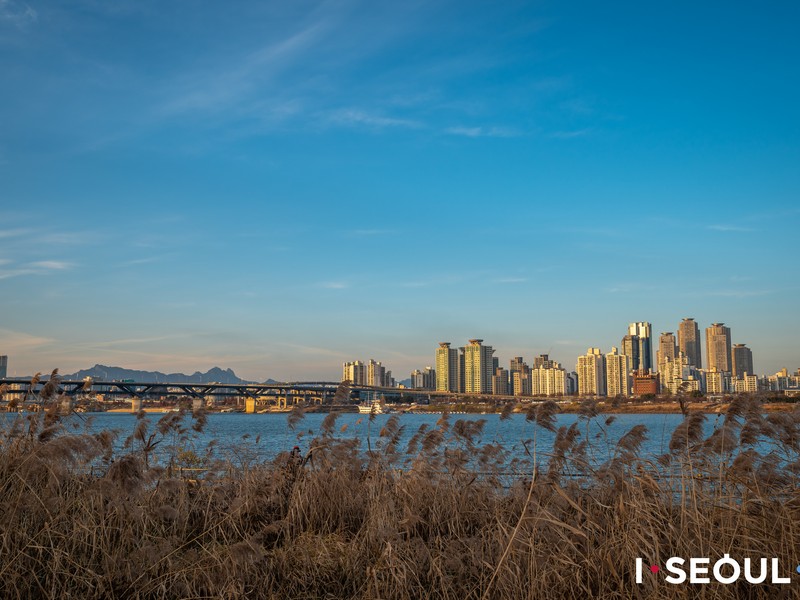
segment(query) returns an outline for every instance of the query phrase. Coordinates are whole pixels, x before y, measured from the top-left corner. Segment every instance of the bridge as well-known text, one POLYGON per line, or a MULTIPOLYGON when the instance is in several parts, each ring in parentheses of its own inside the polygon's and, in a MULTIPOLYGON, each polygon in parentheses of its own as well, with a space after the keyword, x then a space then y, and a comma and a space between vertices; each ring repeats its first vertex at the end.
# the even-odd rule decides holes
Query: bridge
MULTIPOLYGON (((83 380, 57 380, 52 395, 70 400, 89 397, 95 394, 122 399, 148 400, 174 396, 188 397, 197 400, 204 400, 210 397, 215 398, 236 397, 245 399, 247 408, 265 407, 274 404, 285 409, 291 404, 331 404, 342 383, 321 381, 251 384, 171 382, 150 382, 83 380)), ((336 398, 340 404, 380 396, 401 399, 430 399, 434 396, 453 397, 453 393, 405 388, 379 387, 352 384, 347 386, 348 398, 336 398)), ((0 378, 0 386, 6 387, 3 399, 14 397, 24 402, 39 402, 43 390, 50 380, 46 378, 34 382, 29 378, 0 378)))

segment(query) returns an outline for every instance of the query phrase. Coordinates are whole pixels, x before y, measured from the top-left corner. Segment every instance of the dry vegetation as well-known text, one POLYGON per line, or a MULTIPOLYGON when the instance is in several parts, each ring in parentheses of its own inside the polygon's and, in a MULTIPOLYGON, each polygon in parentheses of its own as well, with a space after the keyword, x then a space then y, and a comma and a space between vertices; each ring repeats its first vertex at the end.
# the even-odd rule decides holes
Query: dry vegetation
MULTIPOLYGON (((284 454, 267 464, 215 464, 212 454, 199 456, 180 448, 203 423, 204 415, 171 414, 154 423, 140 413, 134 432, 125 440, 110 432, 96 434, 68 429, 53 411, 17 417, 13 428, 0 435, 0 539, 1 549, 0 598, 435 598, 740 598, 797 597, 800 582, 784 585, 670 585, 648 573, 643 585, 634 584, 635 557, 660 565, 669 556, 700 557, 778 557, 793 570, 800 545, 800 461, 800 410, 765 416, 757 402, 744 400, 732 403, 721 425, 704 439, 702 414, 688 412, 672 436, 669 455, 656 458, 639 456, 646 429, 638 425, 620 439, 609 462, 591 467, 592 441, 584 439, 591 421, 606 422, 594 403, 585 404, 577 424, 555 430, 555 403, 541 404, 529 414, 531 440, 527 462, 510 459, 499 445, 477 445, 483 422, 442 418, 435 427, 422 428, 401 446, 402 421, 393 416, 365 447, 340 435, 334 414, 325 419, 305 458, 284 454), (185 478, 176 467, 190 458, 205 467, 194 479, 185 478), (542 430, 556 431, 553 447, 541 448, 535 439, 542 430)), ((297 410, 288 417, 292 428, 303 418, 297 410)))

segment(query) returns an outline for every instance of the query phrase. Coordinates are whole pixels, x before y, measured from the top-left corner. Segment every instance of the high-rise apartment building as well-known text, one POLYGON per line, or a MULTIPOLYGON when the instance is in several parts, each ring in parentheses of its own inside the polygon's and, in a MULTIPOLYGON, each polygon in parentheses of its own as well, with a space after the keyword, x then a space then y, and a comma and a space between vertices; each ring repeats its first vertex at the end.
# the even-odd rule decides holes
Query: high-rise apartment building
POLYGON ((416 369, 411 374, 411 387, 415 389, 434 390, 436 385, 436 371, 429 366, 422 370, 416 369))
POLYGON ((499 367, 495 369, 495 373, 492 377, 492 393, 495 395, 509 395, 509 372, 505 369, 499 367))
POLYGON ((7 377, 8 355, 2 355, 0 358, 0 379, 8 378, 7 377))
POLYGON ((731 373, 732 369, 731 350, 731 337, 730 328, 724 326, 724 323, 715 323, 706 329, 706 343, 707 351, 708 371, 715 371, 731 373))
POLYGON ((390 371, 386 370, 380 362, 370 359, 369 364, 366 364, 359 360, 343 363, 343 368, 342 381, 349 381, 355 385, 366 385, 378 387, 394 387, 395 382, 390 371))
POLYGON ((743 378, 745 374, 752 375, 754 374, 752 351, 744 344, 735 344, 732 348, 732 364, 733 368, 732 373, 733 377, 739 379, 743 378))
POLYGON ((562 396, 568 393, 567 382, 567 374, 560 364, 551 360, 544 360, 541 365, 530 370, 529 376, 530 380, 531 395, 536 396, 562 396))
POLYGON ((579 356, 576 368, 578 376, 578 391, 581 396, 606 395, 605 368, 605 358, 600 349, 596 348, 589 348, 586 355, 579 356))
POLYGON ((629 373, 638 368, 639 360, 639 341, 637 336, 628 334, 623 337, 621 341, 622 354, 627 358, 627 369, 629 373))
POLYGON ((470 394, 492 394, 492 387, 493 350, 491 346, 484 346, 481 339, 472 339, 467 346, 464 347, 464 367, 465 387, 464 392, 470 394))
POLYGON ((356 361, 343 363, 343 370, 342 381, 349 381, 355 385, 367 385, 367 367, 363 362, 356 360, 356 361))
MULTIPOLYGON (((731 384, 731 380, 730 373, 726 371, 721 371, 714 367, 705 372, 706 390, 707 394, 724 394, 733 391, 733 387, 731 384)), ((709 362, 710 360, 710 352, 709 354, 709 362)))
POLYGON ((569 395, 573 395, 577 394, 579 390, 578 381, 578 375, 576 371, 572 371, 565 374, 565 386, 566 384, 565 394, 569 395))
POLYGON ((652 353, 652 328, 650 322, 634 322, 629 325, 628 334, 638 342, 638 362, 632 363, 632 368, 644 373, 652 371, 654 367, 652 353))
POLYGON ((759 390, 759 383, 757 375, 753 375, 747 374, 733 380, 732 385, 736 393, 757 393, 759 390))
POLYGON ((382 387, 386 385, 386 369, 380 362, 373 359, 370 359, 367 365, 367 385, 378 387, 382 387))
POLYGON ((524 367, 527 367, 526 363, 524 362, 523 357, 519 356, 517 357, 513 357, 510 361, 510 365, 509 372, 512 373, 522 371, 524 367))
POLYGON ((450 342, 440 342, 435 354, 436 388, 437 391, 459 392, 458 383, 459 379, 458 374, 458 368, 459 364, 458 355, 458 350, 454 348, 450 348, 450 342))
POLYGON ((516 371, 511 374, 511 382, 513 395, 518 396, 530 396, 532 392, 530 372, 526 370, 527 371, 516 371))
POLYGON ((678 330, 678 340, 679 350, 687 357, 688 363, 698 369, 702 369, 701 348, 701 339, 698 325, 693 318, 684 318, 679 325, 678 330))
POLYGON ((458 350, 458 390, 456 390, 460 393, 464 393, 466 388, 465 363, 465 347, 459 347, 458 350))
POLYGON ((549 354, 542 354, 534 358, 533 367, 534 369, 541 368, 553 368, 555 361, 549 359, 549 354))
POLYGON ((619 354, 617 347, 612 347, 611 352, 605 355, 607 395, 611 397, 618 396, 628 396, 630 389, 630 380, 629 371, 627 367, 627 357, 623 354, 619 354))
POLYGON ((511 358, 509 371, 510 383, 510 390, 514 396, 531 396, 531 391, 530 370, 528 365, 524 361, 523 357, 519 356, 511 358))
POLYGON ((659 372, 661 369, 661 364, 667 361, 672 361, 676 358, 678 351, 675 337, 672 332, 665 332, 660 334, 659 341, 659 348, 657 352, 657 361, 659 372))
POLYGON ((694 391, 701 391, 701 386, 702 378, 699 372, 694 366, 690 364, 688 358, 684 353, 679 351, 678 355, 675 359, 662 362, 659 366, 659 375, 661 390, 672 394, 687 393, 694 391))

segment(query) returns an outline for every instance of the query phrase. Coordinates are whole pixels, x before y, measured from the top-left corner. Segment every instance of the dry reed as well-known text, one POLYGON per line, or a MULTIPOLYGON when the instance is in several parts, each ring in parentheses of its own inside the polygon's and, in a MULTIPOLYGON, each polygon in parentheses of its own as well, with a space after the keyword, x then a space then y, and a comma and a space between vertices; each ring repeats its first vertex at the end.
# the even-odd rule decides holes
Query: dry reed
MULTIPOLYGON (((648 431, 639 425, 620 438, 603 464, 592 461, 594 440, 585 439, 589 422, 608 427, 594 404, 585 405, 574 425, 556 429, 556 404, 545 403, 530 411, 529 459, 511 458, 499 444, 479 444, 484 422, 443 417, 434 427, 423 426, 402 446, 403 422, 392 416, 365 449, 355 440, 335 435, 337 414, 327 416, 305 457, 283 453, 268 463, 247 462, 246 469, 215 463, 213 453, 190 456, 204 466, 203 476, 182 477, 186 441, 206 422, 204 413, 168 415, 154 424, 142 413, 119 451, 115 432, 74 432, 51 411, 17 418, 0 437, 0 549, 0 598, 427 598, 463 600, 485 598, 744 598, 797 597, 800 584, 672 586, 657 577, 634 583, 635 558, 659 565, 668 557, 777 557, 794 566, 800 544, 800 410, 766 416, 753 400, 735 403, 710 435, 703 436, 703 415, 688 412, 669 442, 669 453, 656 460, 640 453, 648 431), (550 448, 538 448, 536 433, 540 428, 556 432, 550 448)), ((291 429, 304 418, 301 410, 289 414, 291 429)))

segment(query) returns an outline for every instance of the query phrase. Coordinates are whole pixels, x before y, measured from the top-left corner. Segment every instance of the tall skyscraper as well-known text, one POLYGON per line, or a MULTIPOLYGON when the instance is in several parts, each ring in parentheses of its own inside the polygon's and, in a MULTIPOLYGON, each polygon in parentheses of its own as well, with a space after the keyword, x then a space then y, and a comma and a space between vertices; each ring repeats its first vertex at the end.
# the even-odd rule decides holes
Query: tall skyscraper
POLYGON ((523 370, 523 368, 526 364, 523 359, 520 355, 519 357, 513 357, 510 361, 510 366, 509 371, 510 373, 519 372, 523 370))
POLYGON ((731 352, 731 337, 730 328, 724 326, 724 323, 715 323, 706 329, 706 340, 708 367, 707 371, 715 371, 731 373, 732 369, 731 352))
POLYGON ((605 366, 605 358, 600 349, 596 348, 589 348, 586 355, 579 356, 576 368, 578 376, 578 391, 581 396, 606 395, 605 366))
POLYGON ((3 354, 0 358, 0 379, 6 378, 7 374, 8 356, 3 354))
POLYGON ((628 335, 635 337, 638 342, 638 363, 633 363, 632 368, 641 372, 649 372, 653 370, 652 343, 652 328, 650 322, 634 322, 629 325, 628 335))
POLYGON ((564 396, 567 392, 567 382, 566 373, 559 363, 548 359, 544 361, 541 365, 530 370, 531 392, 532 396, 564 396))
POLYGON ((532 390, 530 373, 527 369, 523 371, 516 371, 511 374, 511 390, 514 396, 531 396, 532 390))
POLYGON ((429 366, 428 365, 423 372, 418 369, 414 370, 411 374, 411 387, 416 389, 433 390, 435 389, 436 381, 436 371, 429 366))
POLYGON ((693 391, 701 391, 701 374, 694 366, 689 364, 688 358, 683 352, 679 352, 675 359, 665 361, 659 365, 659 374, 660 384, 662 391, 668 391, 672 394, 687 393, 693 391))
POLYGON ((493 360, 493 350, 491 346, 486 346, 482 345, 483 340, 479 339, 472 339, 464 349, 464 367, 465 385, 464 392, 476 394, 491 394, 492 390, 493 360))
POLYGON ((465 380, 465 347, 459 347, 458 350, 458 390, 456 390, 460 393, 464 393, 466 385, 465 380))
POLYGON ((437 391, 443 391, 458 392, 458 350, 454 348, 450 348, 450 342, 441 342, 435 352, 436 388, 437 391))
POLYGON ((495 369, 495 373, 492 378, 492 393, 495 395, 509 395, 509 371, 499 367, 495 369))
POLYGON ((628 334, 623 337, 621 341, 622 354, 627 358, 627 369, 629 373, 638 368, 639 360, 639 340, 637 336, 628 334))
POLYGON ((362 362, 357 360, 357 361, 343 363, 343 372, 342 381, 349 381, 355 385, 367 385, 367 370, 366 365, 362 362))
POLYGON ((628 396, 630 388, 629 379, 629 372, 627 366, 627 357, 623 354, 619 354, 617 347, 612 347, 612 351, 605 355, 607 395, 611 397, 618 396, 628 396))
POLYGON ((657 352, 657 359, 658 369, 660 372, 662 364, 668 361, 673 361, 676 357, 678 353, 677 346, 674 334, 671 332, 663 332, 659 338, 659 348, 657 352))
POLYGON ((679 350, 687 357, 688 363, 698 369, 702 368, 701 351, 701 339, 698 325, 693 318, 684 318, 679 325, 678 332, 678 340, 679 350))
POLYGON ((754 375, 753 359, 751 349, 747 348, 745 344, 735 344, 732 349, 732 357, 733 369, 732 374, 734 378, 739 379, 743 378, 745 374, 754 375))
POLYGON ((386 378, 386 369, 380 362, 373 359, 370 359, 367 365, 367 385, 378 387, 381 387, 387 385, 386 378))

